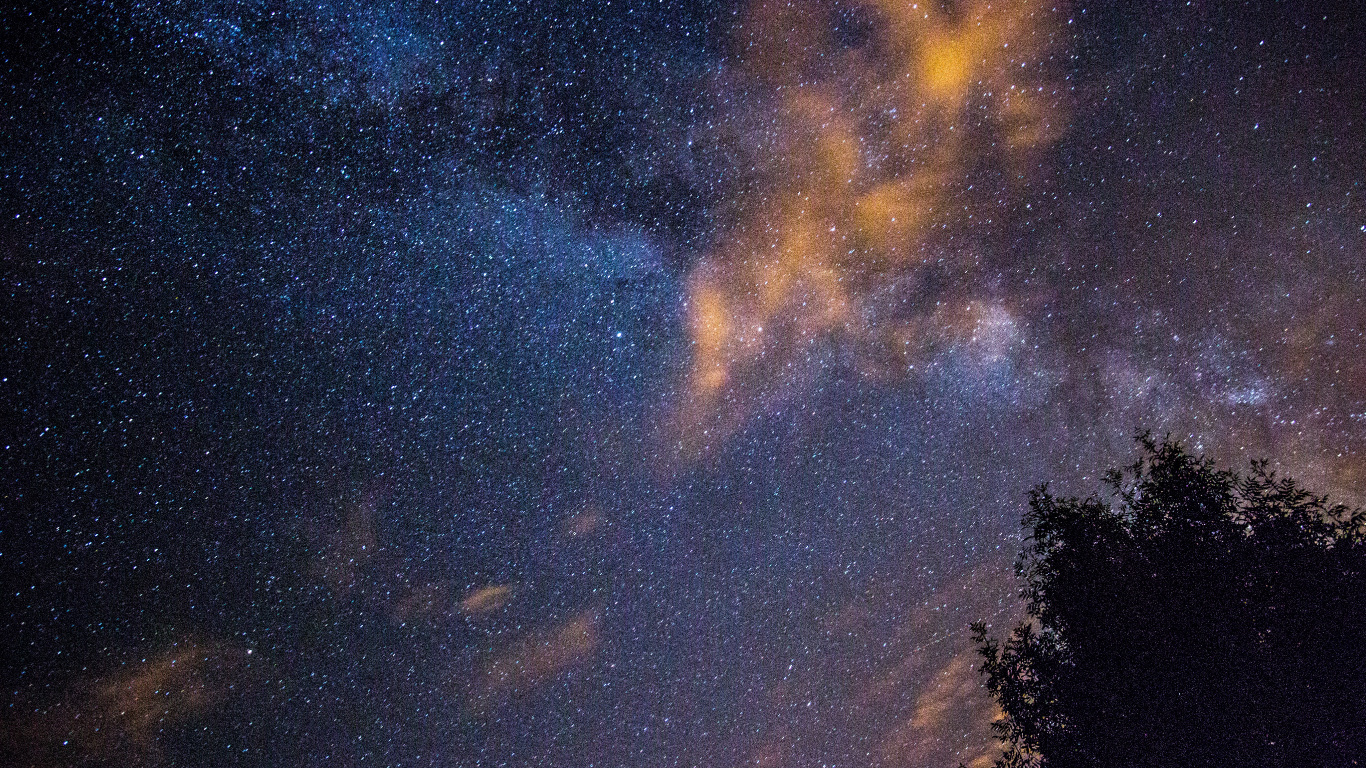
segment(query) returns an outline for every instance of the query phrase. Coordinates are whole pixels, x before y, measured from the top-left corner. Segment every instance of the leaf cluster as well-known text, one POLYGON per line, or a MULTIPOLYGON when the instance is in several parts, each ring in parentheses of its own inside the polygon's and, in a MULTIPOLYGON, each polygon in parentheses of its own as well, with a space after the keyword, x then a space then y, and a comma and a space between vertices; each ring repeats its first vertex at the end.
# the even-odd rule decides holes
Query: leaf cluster
POLYGON ((1342 765, 1366 761, 1366 512, 1332 504, 1255 461, 1247 475, 1216 469, 1210 460, 1190 454, 1179 443, 1140 436, 1141 456, 1132 466, 1106 476, 1111 498, 1057 498, 1043 485, 1032 492, 1024 523, 1028 536, 1018 566, 1030 617, 1003 642, 988 637, 984 624, 973 625, 987 686, 1004 714, 993 726, 1005 747, 997 766, 1342 765))

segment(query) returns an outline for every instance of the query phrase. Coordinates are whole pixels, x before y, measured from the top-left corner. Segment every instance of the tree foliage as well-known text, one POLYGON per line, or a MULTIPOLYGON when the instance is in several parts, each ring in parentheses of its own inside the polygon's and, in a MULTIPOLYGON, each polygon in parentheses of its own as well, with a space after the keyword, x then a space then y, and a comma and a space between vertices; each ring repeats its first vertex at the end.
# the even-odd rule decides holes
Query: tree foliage
POLYGON ((1032 492, 1024 523, 1028 537, 1018 565, 1030 618, 1002 642, 988 636, 984 624, 973 625, 988 687, 1004 714, 993 726, 1006 749, 996 766, 1333 766, 1366 765, 1366 513, 1333 504, 1272 473, 1265 462, 1254 463, 1247 475, 1221 470, 1175 443, 1143 436, 1141 457, 1132 467, 1106 476, 1112 499, 1055 498, 1044 485, 1032 492))

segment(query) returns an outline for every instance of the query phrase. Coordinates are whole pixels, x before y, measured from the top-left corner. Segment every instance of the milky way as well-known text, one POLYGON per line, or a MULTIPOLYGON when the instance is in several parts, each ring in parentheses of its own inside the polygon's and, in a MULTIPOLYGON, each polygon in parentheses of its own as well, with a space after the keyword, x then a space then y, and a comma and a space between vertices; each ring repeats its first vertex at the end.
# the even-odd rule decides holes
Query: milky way
POLYGON ((733 0, 693 3, 334 2, 101 5, 58 12, 5 10, 3 172, 4 341, 0 569, 6 589, 0 754, 20 765, 256 765, 855 766, 986 765, 995 754, 966 625, 983 618, 999 628, 1021 616, 1012 569, 1027 490, 1047 480, 1061 493, 1093 493, 1104 470, 1132 459, 1136 431, 1169 433, 1228 466, 1261 457, 1335 499, 1361 504, 1366 470, 1366 26, 1352 8, 1165 3, 1135 11, 1129 4, 733 0))

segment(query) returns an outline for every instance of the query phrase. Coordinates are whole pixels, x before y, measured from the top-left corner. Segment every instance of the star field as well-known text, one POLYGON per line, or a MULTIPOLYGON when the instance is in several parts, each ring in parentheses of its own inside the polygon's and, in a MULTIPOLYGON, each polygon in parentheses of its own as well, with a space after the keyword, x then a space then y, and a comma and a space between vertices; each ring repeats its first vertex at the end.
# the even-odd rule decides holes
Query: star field
POLYGON ((1354 8, 1297 4, 950 2, 835 1, 294 3, 105 4, 1 11, 0 243, 4 281, 0 439, 1 753, 13 765, 868 766, 990 764, 990 711, 965 628, 979 618, 1001 627, 1021 615, 1012 568, 1027 489, 1047 480, 1058 493, 1093 493, 1105 468, 1130 461, 1135 431, 1169 433, 1226 465, 1259 458, 1346 503, 1362 502, 1366 429, 1366 29, 1354 8))

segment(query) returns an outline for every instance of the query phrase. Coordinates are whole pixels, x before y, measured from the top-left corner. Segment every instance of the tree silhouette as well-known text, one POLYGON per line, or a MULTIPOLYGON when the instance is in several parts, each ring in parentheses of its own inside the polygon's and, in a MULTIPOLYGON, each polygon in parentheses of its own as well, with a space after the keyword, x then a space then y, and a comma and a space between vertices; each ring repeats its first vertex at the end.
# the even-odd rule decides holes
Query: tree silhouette
POLYGON ((1005 749, 996 766, 1366 766, 1366 512, 1348 510, 1273 474, 1265 461, 1254 463, 1248 476, 1215 469, 1209 460, 1145 435, 1139 438, 1143 454, 1131 468, 1106 475, 1113 501, 1055 497, 1043 486, 1033 491, 1023 523, 1029 536, 1018 564, 1030 618, 1002 642, 989 637, 982 622, 973 626, 988 688, 1004 714, 993 726, 1005 749))

